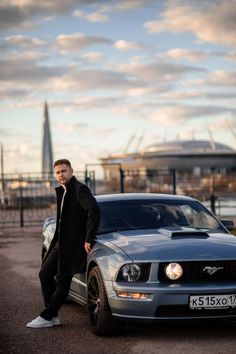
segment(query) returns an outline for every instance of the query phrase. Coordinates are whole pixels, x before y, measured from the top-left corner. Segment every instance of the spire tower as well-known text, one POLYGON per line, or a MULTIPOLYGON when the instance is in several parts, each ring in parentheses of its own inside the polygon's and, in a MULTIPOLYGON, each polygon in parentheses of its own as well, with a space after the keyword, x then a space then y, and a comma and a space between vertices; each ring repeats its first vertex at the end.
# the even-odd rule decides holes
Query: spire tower
POLYGON ((45 101, 44 109, 43 128, 43 135, 42 154, 42 174, 49 173, 49 174, 53 174, 53 158, 52 143, 51 136, 49 119, 48 108, 47 102, 45 101))

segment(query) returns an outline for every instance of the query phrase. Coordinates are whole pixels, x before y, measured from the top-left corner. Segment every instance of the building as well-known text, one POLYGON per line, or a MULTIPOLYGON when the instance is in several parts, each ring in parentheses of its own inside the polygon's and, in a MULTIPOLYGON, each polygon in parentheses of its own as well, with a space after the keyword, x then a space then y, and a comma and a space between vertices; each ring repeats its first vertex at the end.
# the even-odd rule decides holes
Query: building
POLYGON ((101 158, 101 163, 103 167, 107 186, 111 185, 114 190, 121 181, 126 192, 144 191, 166 193, 174 193, 191 195, 199 198, 208 197, 217 193, 217 195, 236 195, 236 151, 226 145, 216 142, 204 140, 176 140, 174 141, 164 142, 149 146, 135 153, 128 153, 113 155, 101 158))
POLYGON ((202 140, 178 140, 174 141, 164 142, 149 146, 137 153, 131 153, 106 156, 108 157, 101 158, 103 168, 107 170, 112 170, 116 164, 120 164, 124 170, 143 170, 147 171, 152 170, 175 170, 179 175, 186 174, 200 177, 208 175, 214 171, 223 175, 233 172, 236 172, 236 150, 233 149, 221 143, 202 140))
POLYGON ((46 101, 44 107, 43 127, 43 131, 42 152, 42 174, 53 174, 53 156, 52 143, 50 127, 49 116, 47 103, 46 101))

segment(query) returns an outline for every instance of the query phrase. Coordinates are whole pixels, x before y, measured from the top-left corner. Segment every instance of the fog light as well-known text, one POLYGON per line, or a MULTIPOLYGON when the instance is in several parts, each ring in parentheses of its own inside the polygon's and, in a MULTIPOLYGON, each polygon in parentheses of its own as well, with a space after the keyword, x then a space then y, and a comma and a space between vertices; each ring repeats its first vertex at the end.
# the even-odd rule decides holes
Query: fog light
POLYGON ((126 298, 130 298, 131 296, 131 294, 127 292, 118 292, 116 293, 118 297, 126 298))
POLYGON ((147 298, 147 294, 139 293, 133 293, 132 296, 132 298, 137 299, 146 299, 147 298))
POLYGON ((125 292, 116 292, 117 296, 120 297, 125 298, 140 299, 144 300, 148 298, 148 294, 143 293, 139 293, 125 292))

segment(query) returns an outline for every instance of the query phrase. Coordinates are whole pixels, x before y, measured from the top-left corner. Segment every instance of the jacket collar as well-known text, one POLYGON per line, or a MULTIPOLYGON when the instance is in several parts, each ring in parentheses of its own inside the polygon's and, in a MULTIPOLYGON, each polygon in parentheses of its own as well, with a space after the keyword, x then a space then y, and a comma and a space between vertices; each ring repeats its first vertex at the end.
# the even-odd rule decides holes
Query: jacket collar
MULTIPOLYGON (((67 191, 71 188, 71 186, 75 184, 76 180, 76 177, 73 175, 68 183, 67 182, 65 186, 67 191)), ((64 192, 64 187, 61 185, 55 188, 56 192, 64 192)))

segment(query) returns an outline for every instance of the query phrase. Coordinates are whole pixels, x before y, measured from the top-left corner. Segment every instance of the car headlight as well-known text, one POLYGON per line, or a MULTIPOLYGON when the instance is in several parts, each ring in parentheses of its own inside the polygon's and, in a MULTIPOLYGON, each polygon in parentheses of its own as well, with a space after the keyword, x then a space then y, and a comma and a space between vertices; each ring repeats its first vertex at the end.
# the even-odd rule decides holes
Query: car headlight
POLYGON ((140 276, 141 272, 140 266, 136 264, 128 264, 122 267, 122 275, 124 279, 125 280, 129 282, 134 282, 138 280, 140 276))
POLYGON ((139 282, 147 282, 149 278, 151 263, 138 263, 140 264, 134 263, 128 263, 130 264, 125 264, 121 267, 117 276, 117 282, 121 281, 134 282, 138 281, 139 282))
POLYGON ((127 264, 123 266, 122 266, 119 273, 119 280, 127 281, 130 282, 134 282, 138 280, 140 276, 141 272, 141 269, 139 265, 137 264, 127 264))
POLYGON ((171 280, 176 280, 180 279, 183 273, 183 269, 181 265, 178 263, 169 263, 165 268, 165 273, 167 277, 171 280))

